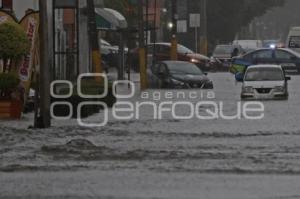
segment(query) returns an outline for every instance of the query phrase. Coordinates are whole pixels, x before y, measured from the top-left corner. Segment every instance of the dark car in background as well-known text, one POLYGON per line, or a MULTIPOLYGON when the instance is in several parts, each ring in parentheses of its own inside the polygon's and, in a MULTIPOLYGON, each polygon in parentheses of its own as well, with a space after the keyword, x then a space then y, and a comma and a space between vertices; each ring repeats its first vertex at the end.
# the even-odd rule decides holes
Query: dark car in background
POLYGON ((150 85, 151 88, 164 88, 183 89, 194 88, 194 89, 198 88, 207 89, 213 89, 213 82, 208 78, 206 73, 202 72, 195 64, 189 62, 177 61, 164 61, 155 64, 150 67, 147 72, 150 85))
MULTIPOLYGON (((208 71, 211 70, 210 65, 210 59, 206 56, 196 53, 186 47, 182 45, 178 44, 177 49, 178 61, 184 61, 192 63, 196 65, 200 69, 204 71, 208 71)), ((147 45, 148 56, 148 63, 151 63, 153 58, 153 53, 155 50, 155 58, 156 62, 171 60, 170 54, 171 48, 171 44, 169 43, 153 43, 147 45)), ((139 62, 138 55, 138 49, 136 48, 130 53, 132 53, 133 61, 132 65, 134 70, 138 71, 139 62)))
MULTIPOLYGON (((248 66, 262 64, 268 64, 281 65, 284 71, 289 74, 300 74, 300 54, 292 50, 284 48, 274 48, 276 49, 268 48, 263 48, 265 49, 261 49, 253 51, 242 56, 237 57, 233 58, 232 63, 230 69, 231 72, 237 75, 238 73, 243 74, 248 66)), ((238 79, 242 78, 241 74, 238 79)))
POLYGON ((220 70, 228 70, 229 65, 230 67, 231 60, 232 58, 243 54, 244 52, 244 51, 240 45, 217 45, 214 50, 211 59, 211 63, 215 69, 220 70))

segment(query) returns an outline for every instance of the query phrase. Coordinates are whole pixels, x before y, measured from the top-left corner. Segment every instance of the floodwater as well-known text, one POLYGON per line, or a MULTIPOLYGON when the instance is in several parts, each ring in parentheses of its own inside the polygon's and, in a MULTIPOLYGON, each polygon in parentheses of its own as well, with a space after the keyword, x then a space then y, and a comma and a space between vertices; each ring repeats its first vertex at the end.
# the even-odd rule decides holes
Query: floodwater
MULTIPOLYGON (((118 120, 112 118, 112 110, 109 111, 109 119, 106 126, 95 128, 80 127, 76 120, 64 121, 53 121, 53 128, 45 130, 34 130, 26 128, 32 123, 32 114, 25 115, 21 122, 7 121, 0 123, 0 198, 18 199, 23 198, 73 198, 134 199, 200 199, 300 199, 300 86, 300 77, 294 76, 289 86, 290 94, 290 99, 286 101, 264 101, 264 118, 259 120, 249 120, 243 116, 239 119, 230 120, 220 119, 203 120, 196 117, 187 120, 173 118, 170 112, 165 111, 161 120, 155 119, 153 108, 144 106, 139 112, 140 119, 118 120)), ((236 84, 232 75, 225 73, 217 73, 208 75, 214 82, 215 86, 214 93, 216 98, 212 101, 219 105, 224 104, 224 114, 228 116, 237 114, 241 84, 236 84)), ((187 101, 195 104, 200 101, 208 101, 207 97, 210 91, 196 91, 198 97, 191 99, 187 99, 188 94, 195 91, 173 91, 173 93, 182 92, 186 94, 185 99, 175 97, 171 99, 165 96, 167 91, 151 91, 148 99, 137 95, 128 101, 135 103, 151 101, 159 105, 167 101, 177 102, 187 101)), ((190 114, 190 109, 185 106, 178 106, 175 112, 179 115, 186 116, 190 114)), ((101 122, 104 114, 100 113, 85 120, 87 122, 101 122)), ((199 113, 206 113, 207 105, 199 106, 199 113)))

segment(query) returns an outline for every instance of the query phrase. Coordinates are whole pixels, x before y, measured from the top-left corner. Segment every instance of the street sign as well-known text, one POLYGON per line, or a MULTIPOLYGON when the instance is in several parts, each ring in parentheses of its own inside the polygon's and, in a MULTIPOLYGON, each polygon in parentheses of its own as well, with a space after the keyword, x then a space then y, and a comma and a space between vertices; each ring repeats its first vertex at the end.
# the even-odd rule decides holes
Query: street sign
POLYGON ((187 31, 187 20, 178 20, 177 23, 177 32, 180 33, 186 33, 187 31))
POLYGON ((200 26, 200 14, 190 14, 189 19, 190 17, 190 27, 193 28, 199 28, 200 26))

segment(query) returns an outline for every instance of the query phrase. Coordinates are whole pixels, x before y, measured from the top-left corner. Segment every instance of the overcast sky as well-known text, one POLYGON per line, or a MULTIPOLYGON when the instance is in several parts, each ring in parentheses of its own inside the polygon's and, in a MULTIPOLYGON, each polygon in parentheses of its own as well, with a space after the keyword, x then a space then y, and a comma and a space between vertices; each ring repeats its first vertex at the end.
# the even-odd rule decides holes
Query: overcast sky
POLYGON ((14 8, 16 15, 19 20, 25 15, 25 11, 29 8, 37 10, 38 8, 38 0, 14 0, 13 3, 14 8))

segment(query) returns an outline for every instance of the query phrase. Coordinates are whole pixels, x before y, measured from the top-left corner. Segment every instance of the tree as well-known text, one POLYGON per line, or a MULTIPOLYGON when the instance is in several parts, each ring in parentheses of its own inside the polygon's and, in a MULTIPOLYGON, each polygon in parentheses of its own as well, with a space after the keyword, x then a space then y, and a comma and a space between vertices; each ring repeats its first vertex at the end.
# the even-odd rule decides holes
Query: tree
POLYGON ((242 27, 248 24, 256 17, 263 15, 268 10, 276 6, 282 6, 285 2, 285 0, 232 0, 228 1, 220 0, 208 0, 208 22, 209 44, 214 45, 216 41, 225 42, 229 42, 233 40, 236 33, 240 31, 241 27, 242 27))
POLYGON ((10 22, 5 22, 7 23, 2 23, 0 26, 0 57, 3 61, 3 72, 5 72, 8 68, 8 71, 10 71, 13 63, 17 64, 18 61, 25 55, 29 52, 30 44, 30 43, 24 31, 18 24, 10 22))

